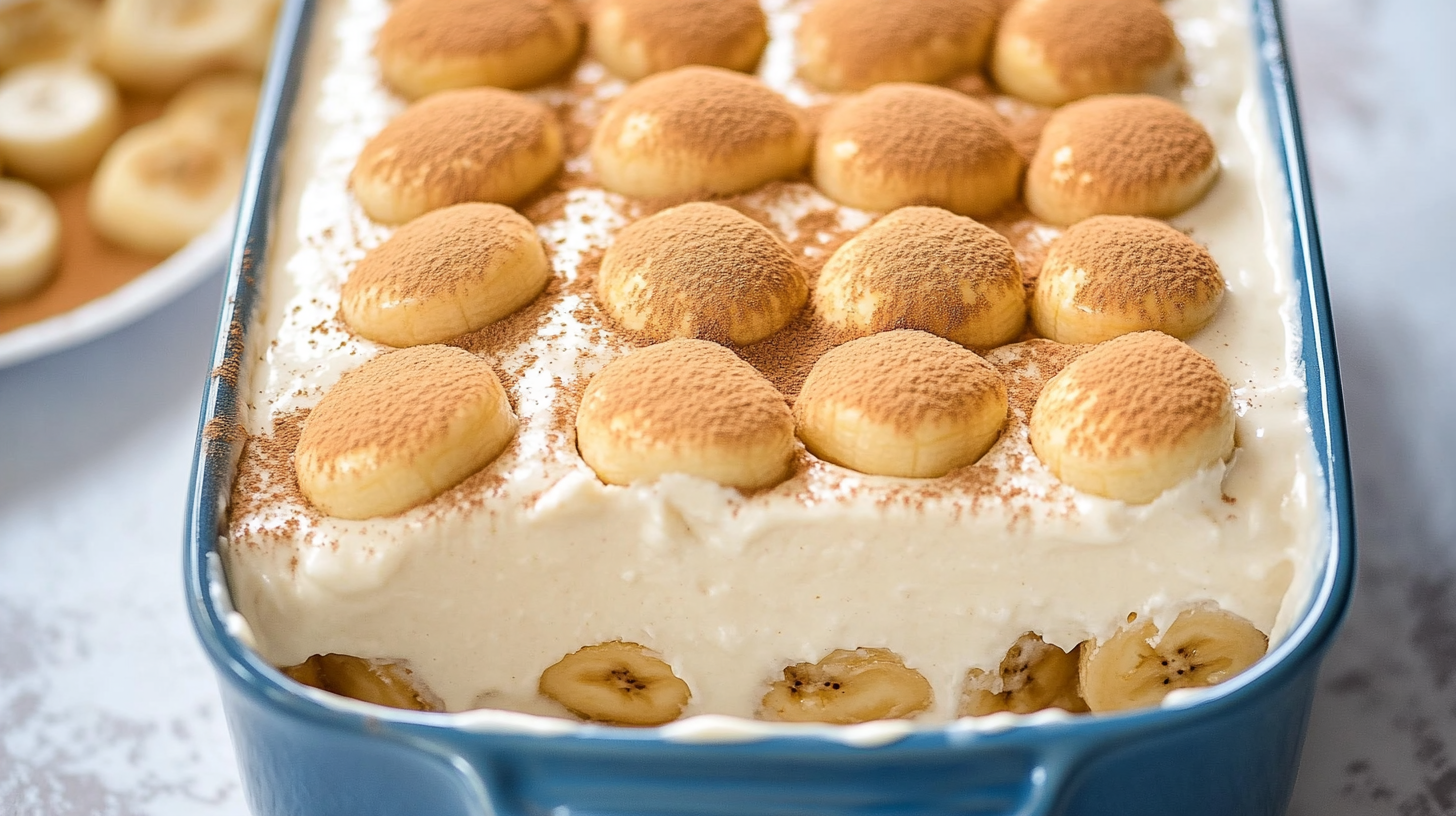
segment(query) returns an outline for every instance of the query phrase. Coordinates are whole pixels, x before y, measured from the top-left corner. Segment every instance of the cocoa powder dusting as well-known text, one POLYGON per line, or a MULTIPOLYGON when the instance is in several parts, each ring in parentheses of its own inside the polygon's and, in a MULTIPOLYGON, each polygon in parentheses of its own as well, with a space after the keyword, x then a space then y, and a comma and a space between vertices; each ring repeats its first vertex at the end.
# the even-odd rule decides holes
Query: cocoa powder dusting
MULTIPOLYGON (((299 528, 301 521, 312 521, 322 518, 302 495, 297 483, 293 460, 303 425, 310 412, 306 409, 281 414, 273 418, 270 434, 250 435, 245 441, 230 499, 231 516, 234 522, 251 517, 270 507, 287 506, 295 517, 288 520, 278 534, 285 537, 292 536, 299 528)), ((234 543, 248 541, 250 537, 239 534, 236 529, 230 537, 234 543)))
POLYGON ((918 0, 914 2, 894 3, 883 0, 817 0, 804 16, 799 29, 798 40, 801 53, 822 52, 824 62, 835 67, 846 87, 859 88, 883 79, 884 66, 903 63, 906 55, 944 45, 947 39, 968 45, 951 63, 951 69, 974 67, 983 52, 1001 8, 999 0, 918 0))
POLYGON ((1156 0, 1047 0, 1041 3, 1018 3, 1002 22, 1004 28, 1015 31, 1040 46, 1046 61, 1062 82, 1077 87, 1087 83, 1119 85, 1138 82, 1149 70, 1165 64, 1175 56, 1180 45, 1171 21, 1156 0))
POLYGON ((1070 104, 1054 112, 1047 124, 1029 174, 1052 179, 1060 186, 1079 187, 1088 183, 1083 178, 1090 177, 1103 196, 1133 195, 1154 184, 1187 183, 1203 175, 1218 158, 1211 138, 1202 125, 1174 102, 1150 95, 1099 96, 1070 104))
POLYGON ((639 45, 649 62, 660 70, 686 65, 724 65, 740 55, 742 43, 757 40, 767 43, 766 18, 757 0, 599 0, 593 14, 594 20, 609 12, 619 15, 623 41, 639 45))
POLYGON ((909 83, 884 83, 839 104, 826 117, 819 139, 820 150, 839 141, 854 142, 858 148, 850 162, 867 168, 866 172, 888 172, 898 175, 938 175, 968 167, 982 167, 1020 161, 1004 120, 987 104, 948 89, 909 83))
POLYGON ((1150 319, 1149 301, 1181 314, 1192 303, 1205 301, 1223 290, 1224 282, 1217 265, 1207 249, 1182 232, 1154 219, 1120 216, 1097 216, 1072 226, 1051 247, 1046 263, 1049 269, 1083 270, 1084 276, 1075 291, 1074 302, 1101 311, 1134 311, 1150 319))
POLYGON ((421 61, 443 57, 471 57, 519 48, 534 38, 543 37, 554 43, 569 44, 572 34, 557 23, 558 19, 574 17, 575 11, 570 0, 397 0, 391 13, 378 32, 377 47, 380 52, 404 54, 421 61))

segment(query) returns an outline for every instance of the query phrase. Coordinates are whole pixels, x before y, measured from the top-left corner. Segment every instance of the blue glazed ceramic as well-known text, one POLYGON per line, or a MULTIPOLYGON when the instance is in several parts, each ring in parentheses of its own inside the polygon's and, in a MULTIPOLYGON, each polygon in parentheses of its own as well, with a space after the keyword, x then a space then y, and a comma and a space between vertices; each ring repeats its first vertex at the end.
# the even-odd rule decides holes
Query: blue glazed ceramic
MULTIPOLYGON (((1159 709, 1098 716, 1038 715, 893 732, 872 725, 847 728, 809 727, 784 736, 709 742, 675 727, 636 730, 564 723, 554 731, 483 723, 467 714, 424 714, 377 707, 301 688, 267 665, 228 631, 230 606, 216 549, 222 533, 239 444, 206 432, 236 417, 236 385, 216 376, 207 385, 192 486, 185 556, 186 585, 192 621, 216 670, 251 807, 258 816, 814 816, 942 814, 1122 816, 1255 816, 1284 813, 1295 777, 1318 667, 1349 603, 1355 561, 1351 490, 1330 313, 1276 0, 1252 0, 1276 153, 1283 159, 1293 221, 1294 270, 1302 295, 1303 352, 1314 441, 1323 470, 1329 553, 1303 619, 1267 659, 1226 684, 1187 695, 1159 709)), ((249 327, 260 288, 255 269, 266 253, 284 140, 309 34, 312 0, 290 0, 285 7, 247 175, 214 359, 218 368, 243 353, 228 329, 249 327)))

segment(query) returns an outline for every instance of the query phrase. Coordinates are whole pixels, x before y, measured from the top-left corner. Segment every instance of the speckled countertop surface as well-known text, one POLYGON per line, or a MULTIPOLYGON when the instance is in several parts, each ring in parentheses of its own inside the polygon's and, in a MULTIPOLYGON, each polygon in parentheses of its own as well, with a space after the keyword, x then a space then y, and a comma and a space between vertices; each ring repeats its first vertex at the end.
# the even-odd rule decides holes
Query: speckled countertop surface
MULTIPOLYGON (((1292 811, 1298 816, 1456 815, 1456 362, 1451 304, 1456 303, 1456 260, 1446 248, 1456 213, 1456 4, 1442 0, 1285 0, 1334 302, 1355 472, 1361 552, 1360 581, 1352 614, 1325 667, 1292 811)), ((133 327, 89 345, 0 373, 0 815, 20 816, 245 816, 244 804, 212 677, 186 622, 180 583, 182 517, 201 381, 206 371, 220 280, 216 279, 133 327)))

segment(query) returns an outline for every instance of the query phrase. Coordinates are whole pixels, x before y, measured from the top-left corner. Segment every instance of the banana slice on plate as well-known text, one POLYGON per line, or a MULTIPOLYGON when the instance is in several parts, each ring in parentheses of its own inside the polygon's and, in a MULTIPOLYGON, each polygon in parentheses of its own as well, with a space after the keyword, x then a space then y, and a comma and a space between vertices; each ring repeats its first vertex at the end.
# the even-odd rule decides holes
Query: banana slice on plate
POLYGON ((0 179, 0 302, 24 297, 43 285, 54 270, 60 254, 61 234, 59 215, 53 202, 44 192, 26 183, 8 179, 0 179))
POLYGON ((232 68, 261 70, 278 9, 278 0, 109 0, 104 6, 101 23, 99 65, 125 88, 151 94, 171 93, 189 80, 213 70, 232 68))
POLYGON ((1104 642, 1090 641, 1083 645, 1080 667, 1080 682, 1083 695, 1092 712, 1103 712, 1155 706, 1172 690, 1209 686, 1226 681, 1256 663, 1267 651, 1269 638, 1246 619, 1214 606, 1200 606, 1183 611, 1161 635, 1151 619, 1134 619, 1104 642))
POLYGON ((759 714, 762 719, 789 722, 814 722, 836 724, 855 724, 877 720, 910 718, 930 708, 933 698, 931 686, 921 673, 906 666, 900 657, 886 648, 860 648, 853 650, 835 650, 816 663, 799 663, 784 668, 782 681, 775 681, 762 699, 759 714))
POLYGON ((660 657, 639 644, 621 641, 612 641, 583 648, 566 656, 543 672, 539 682, 539 693, 556 701, 578 716, 591 721, 626 726, 655 726, 671 722, 679 717, 691 698, 691 690, 660 657))
POLYGON ((937 82, 963 71, 978 71, 983 64, 1000 9, 1001 0, 918 0, 902 4, 880 0, 817 0, 805 14, 797 33, 801 75, 817 86, 830 91, 859 90, 884 82, 937 82))
POLYGON ((179 91, 167 104, 163 115, 178 126, 193 127, 215 136, 240 152, 245 151, 249 141, 260 93, 260 81, 256 74, 236 72, 205 76, 191 82, 179 91))
POLYGON ((1082 648, 1080 644, 1068 652, 1045 642, 1035 632, 1026 632, 1011 646, 996 670, 990 671, 974 668, 967 672, 957 716, 979 716, 1001 712, 1024 714, 1051 708, 1060 708, 1075 714, 1090 710, 1079 692, 1079 668, 1082 648))
POLYGON ((414 674, 404 661, 365 659, 343 654, 312 655, 303 663, 279 669, 286 675, 300 683, 354 699, 395 708, 422 711, 444 711, 444 705, 414 674))
POLYGON ((616 74, 630 80, 638 80, 648 75, 689 65, 703 65, 750 73, 757 65, 768 42, 767 19, 757 0, 599 0, 592 8, 589 30, 591 50, 598 59, 616 74))
POLYGON ((83 65, 64 62, 50 62, 19 67, 0 77, 0 152, 10 173, 40 184, 61 184, 81 177, 92 171, 121 128, 121 111, 118 93, 108 77, 83 65))
POLYGON ((84 64, 89 61, 94 48, 99 6, 90 0, 13 0, 7 3, 0 3, 0 73, 24 64, 57 60, 68 60, 84 64))

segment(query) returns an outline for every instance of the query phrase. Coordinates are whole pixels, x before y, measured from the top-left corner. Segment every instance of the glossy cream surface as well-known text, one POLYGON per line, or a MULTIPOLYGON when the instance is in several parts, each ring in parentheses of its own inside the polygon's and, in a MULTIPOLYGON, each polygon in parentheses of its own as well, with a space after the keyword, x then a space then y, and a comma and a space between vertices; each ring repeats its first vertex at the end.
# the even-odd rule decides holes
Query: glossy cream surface
MULTIPOLYGON (((500 368, 519 372, 511 393, 522 424, 518 439, 482 476, 397 517, 352 522, 322 517, 293 496, 245 504, 233 514, 225 553, 228 581, 247 636, 267 660, 284 666, 326 652, 406 659, 452 711, 492 708, 566 716, 535 693, 540 671, 583 645, 621 638, 659 651, 693 690, 687 713, 752 717, 764 692, 786 664, 817 660, 835 648, 889 647, 930 680, 936 703, 924 721, 951 719, 966 669, 995 666, 1018 635, 1032 629, 1063 648, 1110 632, 1133 611, 1165 624, 1189 604, 1213 600, 1279 639, 1296 622, 1308 599, 1324 530, 1298 350, 1298 295, 1291 276, 1289 214, 1256 76, 1247 0, 1168 0, 1189 60, 1188 81, 1173 92, 1210 131, 1220 151, 1223 174, 1206 200, 1172 221, 1211 249, 1229 285, 1220 314, 1189 342, 1216 362, 1236 389, 1237 454, 1140 507, 1094 497, 1060 484, 1035 459, 1021 424, 1008 431, 980 464, 997 469, 993 485, 970 488, 856 474, 815 460, 780 487, 750 496, 681 475, 626 487, 604 486, 582 462, 558 407, 607 361, 630 350, 567 289, 529 338, 497 355, 500 368)), ((312 406, 341 375, 384 349, 353 335, 338 320, 339 286, 362 255, 389 235, 389 229, 370 222, 348 191, 347 177, 360 148, 405 104, 381 86, 371 42, 391 5, 385 0, 323 0, 292 125, 260 324, 252 329, 244 424, 250 435, 268 435, 276 420, 312 406)), ((569 192, 562 217, 539 225, 558 276, 572 282, 583 254, 604 248, 632 212, 623 198, 586 187, 569 192)), ((773 41, 760 75, 800 105, 825 101, 793 77, 793 32, 802 3, 771 9, 773 41)), ((791 242, 804 212, 838 209, 804 183, 770 187, 755 199, 791 242)), ((604 102, 626 87, 588 59, 573 84, 532 92, 549 103, 583 91, 604 102)), ((245 458, 254 482, 285 484, 292 474, 245 458)), ((873 220, 869 214, 839 208, 839 225, 855 230, 873 220)), ((1014 347, 990 352, 990 358, 1017 367, 1014 347)), ((601 108, 590 102, 575 109, 587 126, 601 108)), ((703 733, 737 733, 716 718, 703 733)))

